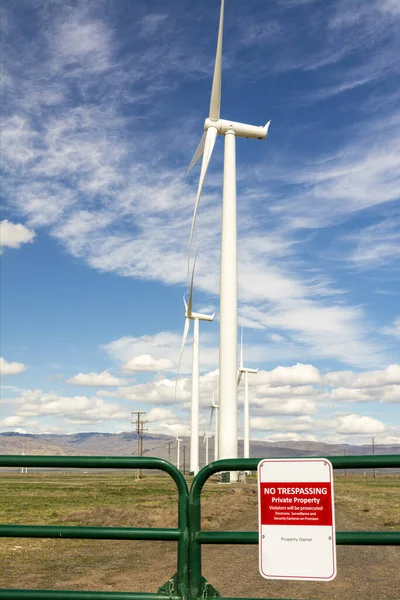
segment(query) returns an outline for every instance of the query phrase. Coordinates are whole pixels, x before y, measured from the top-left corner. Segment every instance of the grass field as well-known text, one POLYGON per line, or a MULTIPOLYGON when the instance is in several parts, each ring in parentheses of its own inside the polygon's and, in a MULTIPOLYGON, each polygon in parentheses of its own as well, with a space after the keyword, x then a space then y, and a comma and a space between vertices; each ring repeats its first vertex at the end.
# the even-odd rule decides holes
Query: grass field
MULTIPOLYGON (((77 475, 3 473, 0 477, 1 500, 0 522, 4 524, 113 526, 130 527, 175 527, 177 523, 177 493, 174 482, 164 475, 147 476, 138 481, 131 475, 98 474, 94 473, 77 475)), ((176 547, 175 543, 157 542, 0 538, 0 588, 10 587, 54 589, 97 589, 121 591, 154 591, 176 571, 176 547)), ((369 478, 340 476, 335 479, 335 499, 338 530, 363 530, 400 531, 400 477, 369 478)), ((213 481, 206 484, 202 496, 202 520, 204 529, 242 529, 255 530, 257 526, 257 486, 255 478, 250 478, 246 485, 222 486, 213 481)))

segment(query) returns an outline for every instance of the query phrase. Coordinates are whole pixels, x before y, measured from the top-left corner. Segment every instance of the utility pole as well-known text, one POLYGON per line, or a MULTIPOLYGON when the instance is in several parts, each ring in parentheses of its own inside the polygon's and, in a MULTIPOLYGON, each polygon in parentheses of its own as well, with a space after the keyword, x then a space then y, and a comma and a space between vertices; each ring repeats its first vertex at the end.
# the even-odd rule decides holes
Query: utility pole
MULTIPOLYGON (((143 433, 148 430, 144 428, 144 424, 148 422, 144 420, 142 416, 146 414, 146 412, 139 411, 131 412, 131 423, 135 428, 137 435, 137 457, 142 456, 143 452, 143 433), (135 420, 133 419, 135 415, 135 420)), ((137 479, 142 479, 142 469, 137 469, 136 474, 137 479)))

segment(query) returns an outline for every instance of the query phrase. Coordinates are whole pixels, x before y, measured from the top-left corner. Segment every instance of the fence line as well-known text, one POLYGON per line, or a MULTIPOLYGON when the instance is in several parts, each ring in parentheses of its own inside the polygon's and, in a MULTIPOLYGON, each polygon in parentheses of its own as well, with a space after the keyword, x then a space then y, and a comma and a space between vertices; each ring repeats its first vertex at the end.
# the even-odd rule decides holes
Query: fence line
MULTIPOLYGON (((177 572, 155 593, 47 590, 30 590, 0 589, 0 600, 99 600, 156 600, 165 595, 171 600, 204 600, 220 595, 202 576, 201 544, 258 544, 258 532, 216 531, 202 531, 201 526, 201 492, 207 480, 215 473, 231 471, 256 471, 260 459, 232 459, 216 461, 203 468, 194 478, 189 492, 185 478, 175 466, 163 459, 148 457, 64 457, 19 455, 15 456, 0 456, 0 467, 19 467, 82 468, 89 469, 100 468, 129 470, 138 468, 162 470, 171 476, 178 489, 178 528, 132 528, 12 525, 0 524, 0 537, 33 537, 67 539, 157 540, 177 542, 177 572)), ((400 455, 370 455, 366 456, 344 456, 322 457, 330 460, 334 469, 390 468, 395 469, 400 468, 400 455)), ((400 545, 400 532, 336 532, 336 543, 343 545, 400 545)))

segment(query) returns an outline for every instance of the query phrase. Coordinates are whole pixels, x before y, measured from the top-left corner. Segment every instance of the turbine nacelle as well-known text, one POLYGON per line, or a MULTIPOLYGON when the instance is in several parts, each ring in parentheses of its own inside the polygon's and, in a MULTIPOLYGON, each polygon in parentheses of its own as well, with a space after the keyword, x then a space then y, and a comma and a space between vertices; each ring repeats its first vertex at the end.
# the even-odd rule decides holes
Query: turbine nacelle
POLYGON ((233 131, 237 137, 249 138, 263 140, 267 137, 270 121, 264 126, 256 126, 222 119, 214 120, 207 118, 204 124, 204 130, 206 131, 211 127, 216 128, 218 133, 222 135, 226 134, 229 131, 233 131))
POLYGON ((190 314, 186 313, 186 317, 192 319, 197 319, 205 321, 213 321, 215 316, 215 312, 211 315, 207 315, 199 313, 193 312, 189 315, 190 314))
POLYGON ((238 370, 242 373, 251 373, 255 374, 258 373, 258 368, 254 369, 252 368, 248 368, 242 367, 238 370))

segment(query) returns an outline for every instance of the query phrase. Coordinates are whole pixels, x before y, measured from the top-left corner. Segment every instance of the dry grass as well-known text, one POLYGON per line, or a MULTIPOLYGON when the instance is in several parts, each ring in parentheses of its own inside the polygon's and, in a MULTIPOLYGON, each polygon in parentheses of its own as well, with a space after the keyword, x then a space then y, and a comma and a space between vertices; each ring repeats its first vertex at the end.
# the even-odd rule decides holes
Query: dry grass
MULTIPOLYGON (((1 495, 0 522, 12 524, 71 525, 137 527, 175 527, 177 523, 177 492, 174 483, 165 476, 150 476, 139 482, 129 475, 51 475, 45 477, 33 474, 26 476, 6 474, 0 477, 1 495)), ((0 588, 15 587, 38 589, 93 589, 109 591, 154 591, 176 571, 176 543, 157 542, 0 538, 0 588)), ((360 477, 338 477, 335 482, 338 530, 398 530, 400 523, 400 478, 364 479, 360 477)), ((257 526, 257 486, 255 478, 250 478, 246 486, 222 486, 213 481, 207 482, 202 495, 202 526, 206 529, 239 529, 255 530, 257 526)), ((247 548, 237 547, 232 559, 240 566, 247 548)), ((215 564, 215 556, 209 564, 215 564)))

